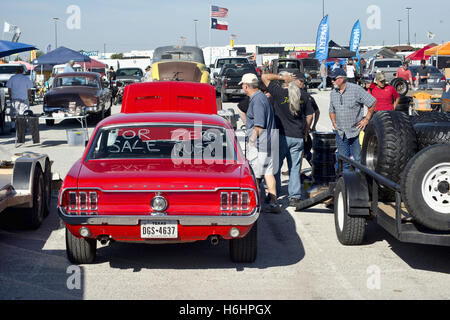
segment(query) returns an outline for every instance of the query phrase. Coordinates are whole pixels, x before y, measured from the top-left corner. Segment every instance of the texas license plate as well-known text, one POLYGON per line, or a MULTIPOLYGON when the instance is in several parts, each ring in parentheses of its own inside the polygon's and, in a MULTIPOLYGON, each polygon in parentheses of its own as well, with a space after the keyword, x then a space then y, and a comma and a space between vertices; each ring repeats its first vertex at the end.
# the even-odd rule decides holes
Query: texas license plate
POLYGON ((141 238, 157 239, 178 238, 178 225, 176 221, 141 221, 141 238))

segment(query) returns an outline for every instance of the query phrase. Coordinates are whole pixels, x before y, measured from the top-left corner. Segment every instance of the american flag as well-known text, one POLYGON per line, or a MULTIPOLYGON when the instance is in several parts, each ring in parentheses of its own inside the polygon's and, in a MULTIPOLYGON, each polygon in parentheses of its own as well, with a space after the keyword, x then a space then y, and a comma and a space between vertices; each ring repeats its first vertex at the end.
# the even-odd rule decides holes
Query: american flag
POLYGON ((228 13, 228 9, 227 8, 223 8, 216 6, 212 5, 214 6, 211 6, 211 17, 216 17, 223 18, 227 17, 228 13))

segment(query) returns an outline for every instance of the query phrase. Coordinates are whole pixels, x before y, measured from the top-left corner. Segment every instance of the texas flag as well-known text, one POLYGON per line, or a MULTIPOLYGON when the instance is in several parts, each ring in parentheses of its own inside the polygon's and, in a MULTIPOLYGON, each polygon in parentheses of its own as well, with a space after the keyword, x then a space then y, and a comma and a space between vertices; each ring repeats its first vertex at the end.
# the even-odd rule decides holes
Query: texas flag
POLYGON ((212 29, 223 30, 228 30, 228 22, 227 22, 223 20, 219 20, 215 18, 211 18, 211 27, 212 29))

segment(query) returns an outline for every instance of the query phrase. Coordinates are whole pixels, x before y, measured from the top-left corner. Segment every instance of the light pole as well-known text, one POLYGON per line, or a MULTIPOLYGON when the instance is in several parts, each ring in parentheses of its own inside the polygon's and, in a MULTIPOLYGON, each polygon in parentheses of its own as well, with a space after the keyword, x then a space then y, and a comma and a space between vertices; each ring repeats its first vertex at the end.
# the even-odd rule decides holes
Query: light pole
POLYGON ((398 19, 397 22, 398 20, 398 45, 400 46, 401 41, 400 40, 400 24, 402 20, 398 19))
POLYGON ((55 49, 57 49, 58 48, 57 43, 57 22, 61 19, 57 18, 53 18, 53 19, 55 23, 55 49))
POLYGON ((323 19, 325 15, 324 12, 324 0, 322 0, 322 9, 323 19))
POLYGON ((408 43, 406 44, 410 45, 410 32, 409 17, 409 13, 412 8, 411 7, 407 7, 406 9, 407 11, 408 31, 408 43))
POLYGON ((197 31, 197 25, 198 19, 194 19, 193 22, 194 20, 195 37, 195 46, 198 47, 197 31))

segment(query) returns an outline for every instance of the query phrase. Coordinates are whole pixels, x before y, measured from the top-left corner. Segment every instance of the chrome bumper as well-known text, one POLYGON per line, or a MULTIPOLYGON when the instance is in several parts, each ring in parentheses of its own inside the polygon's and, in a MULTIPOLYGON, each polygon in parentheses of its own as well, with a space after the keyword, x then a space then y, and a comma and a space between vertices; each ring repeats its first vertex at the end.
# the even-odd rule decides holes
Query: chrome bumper
POLYGON ((67 215, 60 206, 58 208, 58 213, 63 222, 70 225, 139 225, 142 220, 148 221, 177 220, 180 225, 191 226, 231 225, 236 226, 243 226, 252 225, 258 219, 260 212, 260 208, 255 208, 249 215, 241 216, 209 216, 187 215, 167 215, 163 214, 159 215, 144 215, 122 216, 91 215, 87 216, 81 216, 67 215))

